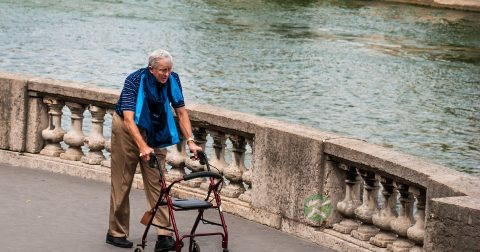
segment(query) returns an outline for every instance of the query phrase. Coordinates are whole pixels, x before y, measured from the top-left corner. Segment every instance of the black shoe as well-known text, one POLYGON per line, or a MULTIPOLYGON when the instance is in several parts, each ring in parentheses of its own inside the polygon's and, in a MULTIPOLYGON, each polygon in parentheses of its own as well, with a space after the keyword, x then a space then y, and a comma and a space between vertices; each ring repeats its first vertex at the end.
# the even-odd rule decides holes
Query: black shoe
POLYGON ((134 244, 125 238, 127 237, 114 237, 107 233, 106 238, 106 243, 110 244, 117 247, 127 248, 131 248, 133 245, 134 244))
POLYGON ((171 251, 175 251, 175 243, 176 245, 175 239, 174 239, 170 236, 158 235, 158 236, 155 247, 155 252, 162 252, 171 251))

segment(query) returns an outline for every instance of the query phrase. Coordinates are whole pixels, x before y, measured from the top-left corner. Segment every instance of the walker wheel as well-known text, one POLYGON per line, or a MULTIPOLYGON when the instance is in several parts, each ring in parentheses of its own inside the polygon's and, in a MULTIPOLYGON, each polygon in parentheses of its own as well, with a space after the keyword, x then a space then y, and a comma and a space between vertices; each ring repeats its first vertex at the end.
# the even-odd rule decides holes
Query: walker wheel
POLYGON ((194 242, 193 245, 192 252, 201 252, 200 246, 199 246, 197 242, 194 242))
POLYGON ((138 247, 134 249, 134 252, 144 252, 144 250, 140 247, 138 247))

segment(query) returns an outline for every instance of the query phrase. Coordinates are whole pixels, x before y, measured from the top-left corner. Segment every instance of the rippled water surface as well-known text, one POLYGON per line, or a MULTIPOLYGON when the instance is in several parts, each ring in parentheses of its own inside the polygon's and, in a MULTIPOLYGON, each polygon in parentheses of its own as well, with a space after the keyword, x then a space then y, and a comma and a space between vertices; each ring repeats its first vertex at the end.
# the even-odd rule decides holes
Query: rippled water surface
POLYGON ((120 90, 126 75, 146 64, 146 53, 159 47, 167 48, 174 56, 175 70, 180 74, 186 97, 190 102, 211 104, 235 110, 303 124, 349 136, 359 138, 434 161, 455 169, 471 173, 480 173, 480 13, 467 12, 365 1, 326 1, 234 0, 230 1, 172 0, 153 1, 47 0, 14 1, 0 0, 0 71, 63 79, 120 90))

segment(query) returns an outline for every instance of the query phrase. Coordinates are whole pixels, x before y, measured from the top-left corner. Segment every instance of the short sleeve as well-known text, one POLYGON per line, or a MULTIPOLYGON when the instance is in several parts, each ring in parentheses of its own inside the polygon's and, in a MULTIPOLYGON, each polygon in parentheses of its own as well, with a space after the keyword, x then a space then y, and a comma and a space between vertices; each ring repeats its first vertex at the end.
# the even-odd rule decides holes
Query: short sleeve
POLYGON ((124 87, 121 94, 119 104, 121 104, 121 108, 119 109, 123 112, 124 111, 135 111, 136 104, 137 100, 137 95, 138 95, 141 72, 142 71, 136 71, 127 77, 124 84, 124 87))
POLYGON ((173 78, 171 78, 169 87, 168 92, 169 98, 173 108, 177 108, 185 106, 185 102, 184 99, 180 80, 178 74, 177 74, 173 72, 171 74, 173 78))

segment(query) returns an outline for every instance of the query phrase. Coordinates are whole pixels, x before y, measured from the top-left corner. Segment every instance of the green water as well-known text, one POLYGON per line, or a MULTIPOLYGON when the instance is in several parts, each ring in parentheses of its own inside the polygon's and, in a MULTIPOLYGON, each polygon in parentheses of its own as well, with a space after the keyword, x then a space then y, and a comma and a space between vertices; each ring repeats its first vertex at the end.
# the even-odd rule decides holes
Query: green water
POLYGON ((303 124, 357 138, 425 158, 452 168, 470 173, 480 173, 480 13, 467 12, 370 1, 202 1, 198 0, 162 1, 124 1, 64 0, 8 1, 0 0, 0 71, 11 72, 68 80, 120 90, 126 75, 145 64, 147 52, 160 47, 168 49, 174 56, 174 71, 179 72, 187 101, 195 103, 205 103, 230 109, 303 124))

